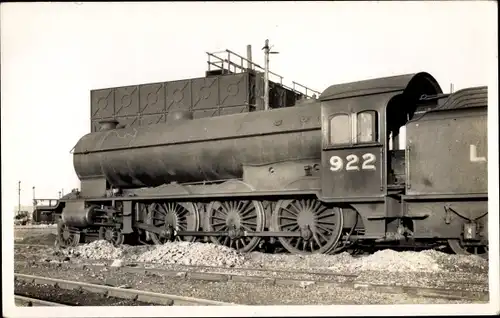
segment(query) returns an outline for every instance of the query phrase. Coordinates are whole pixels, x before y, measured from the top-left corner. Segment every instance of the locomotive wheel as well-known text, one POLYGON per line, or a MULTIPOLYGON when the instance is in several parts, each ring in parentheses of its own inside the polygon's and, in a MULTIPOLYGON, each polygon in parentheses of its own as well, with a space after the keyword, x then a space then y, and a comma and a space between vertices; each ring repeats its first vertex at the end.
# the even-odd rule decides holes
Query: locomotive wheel
MULTIPOLYGON (((154 225, 155 227, 167 229, 169 226, 178 231, 198 231, 200 226, 200 215, 198 210, 195 205, 189 202, 180 203, 174 202, 166 202, 164 203, 153 203, 148 208, 148 224, 154 225)), ((155 233, 150 232, 149 235, 154 244, 159 245, 166 243, 170 239, 166 238, 162 238, 155 233)), ((180 241, 193 241, 197 238, 193 236, 186 236, 184 237, 176 236, 175 240, 180 241)))
POLYGON ((337 245, 341 236, 343 225, 343 218, 342 209, 335 207, 332 208, 327 206, 315 199, 303 199, 299 200, 283 200, 279 201, 272 216, 272 223, 274 231, 283 231, 298 232, 302 228, 307 227, 311 233, 311 238, 307 240, 302 237, 280 237, 278 238, 285 249, 294 254, 314 254, 327 253, 334 249, 337 245))
MULTIPOLYGON (((228 231, 232 229, 253 232, 260 232, 264 230, 265 226, 265 215, 263 205, 258 201, 243 200, 239 201, 215 201, 210 203, 207 208, 206 215, 206 231, 228 231)), ((256 248, 260 241, 260 237, 240 237, 232 238, 228 236, 216 237, 211 235, 210 239, 213 243, 230 247, 244 253, 249 252, 256 248)))
POLYGON ((103 226, 99 228, 99 239, 101 240, 105 240, 111 243, 116 247, 117 247, 123 244, 125 237, 121 232, 120 230, 114 227, 105 227, 103 226))
POLYGON ((450 247, 455 254, 464 255, 476 255, 484 258, 488 258, 488 254, 489 252, 488 247, 487 245, 479 246, 464 246, 461 240, 455 239, 449 239, 448 243, 450 247))
POLYGON ((354 228, 350 229, 343 229, 341 234, 341 238, 339 240, 338 244, 336 244, 334 248, 328 251, 327 254, 333 255, 341 252, 345 251, 350 254, 354 251, 350 247, 351 244, 346 242, 342 238, 344 235, 348 237, 353 234, 354 230, 354 228))
POLYGON ((57 225, 57 236, 58 246, 63 247, 74 247, 78 245, 80 241, 80 235, 79 231, 71 228, 68 225, 64 224, 62 220, 60 220, 57 225))
POLYGON ((358 248, 351 246, 357 244, 354 242, 347 243, 347 241, 343 239, 344 235, 346 236, 347 240, 349 240, 351 235, 360 235, 360 228, 362 228, 362 221, 359 217, 358 213, 353 210, 350 211, 342 210, 343 216, 344 221, 345 219, 345 213, 356 213, 356 217, 357 217, 356 221, 351 228, 343 228, 342 231, 341 237, 335 247, 328 252, 328 254, 333 255, 344 251, 348 253, 353 256, 354 256, 360 253, 360 251, 358 248), (358 222, 361 222, 360 226, 358 226, 358 222))

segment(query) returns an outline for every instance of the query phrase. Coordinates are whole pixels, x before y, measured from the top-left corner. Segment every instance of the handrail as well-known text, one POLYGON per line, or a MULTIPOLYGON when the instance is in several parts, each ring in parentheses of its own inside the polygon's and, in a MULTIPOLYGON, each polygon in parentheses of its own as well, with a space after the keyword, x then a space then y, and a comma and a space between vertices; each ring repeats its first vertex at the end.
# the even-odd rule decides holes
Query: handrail
MULTIPOLYGON (((208 56, 208 71, 211 71, 211 66, 215 67, 224 71, 225 70, 231 73, 238 73, 238 70, 244 72, 250 69, 259 71, 264 72, 265 70, 262 66, 230 50, 227 49, 223 51, 213 52, 205 52, 208 56), (240 65, 231 59, 231 55, 232 55, 240 60, 240 65), (215 54, 222 54, 227 52, 227 58, 223 58, 215 54), (248 63, 249 67, 244 67, 244 62, 248 63), (213 57, 218 61, 212 61, 211 59, 213 57), (230 69, 233 67, 234 71, 230 69)), ((320 95, 320 92, 298 83, 292 80, 292 87, 283 84, 283 79, 284 77, 278 74, 271 71, 268 71, 269 74, 275 76, 279 79, 279 85, 298 94, 303 95, 309 98, 315 98, 314 93, 318 96, 320 95), (305 92, 302 92, 297 88, 301 88, 305 90, 305 92), (313 93, 312 96, 308 94, 313 93)))
MULTIPOLYGON (((240 58, 240 59, 249 63, 259 69, 263 71, 265 71, 265 69, 258 64, 245 58, 234 52, 229 50, 226 50, 229 54, 233 54, 240 58)), ((268 73, 274 75, 279 78, 280 78, 280 84, 283 85, 282 82, 282 81, 284 77, 271 71, 268 71, 268 73)), ((243 66, 242 69, 244 69, 243 66)))
POLYGON ((52 198, 51 199, 45 198, 37 198, 33 199, 34 206, 42 205, 43 206, 47 206, 47 205, 42 204, 46 202, 43 201, 48 201, 48 206, 51 207, 56 206, 59 200, 60 199, 56 199, 52 198), (56 202, 53 204, 54 200, 56 202))
POLYGON ((312 89, 308 87, 298 83, 294 81, 292 81, 293 87, 294 91, 295 90, 295 86, 298 86, 304 88, 306 90, 306 94, 307 96, 307 92, 310 91, 317 94, 319 97, 320 93, 321 92, 312 89))

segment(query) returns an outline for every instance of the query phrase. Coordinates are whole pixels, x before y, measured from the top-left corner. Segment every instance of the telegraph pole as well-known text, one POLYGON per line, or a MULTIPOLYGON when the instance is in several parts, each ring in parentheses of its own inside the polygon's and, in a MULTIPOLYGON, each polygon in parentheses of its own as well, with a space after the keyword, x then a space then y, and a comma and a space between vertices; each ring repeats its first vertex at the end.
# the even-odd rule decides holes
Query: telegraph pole
POLYGON ((266 39, 265 42, 264 51, 265 55, 264 70, 265 68, 264 77, 264 110, 268 110, 269 108, 269 40, 266 39))
POLYGON ((252 70, 253 69, 252 60, 252 49, 251 45, 247 45, 247 68, 248 70, 252 70))
POLYGON ((33 203, 33 207, 35 207, 37 205, 35 193, 35 186, 33 186, 32 189, 33 203))
POLYGON ((18 215, 20 215, 21 209, 21 181, 18 181, 18 215))
POLYGON ((264 77, 264 110, 269 110, 269 54, 279 54, 279 52, 271 52, 270 49, 269 45, 269 41, 267 38, 265 41, 265 45, 263 48, 265 54, 264 77))

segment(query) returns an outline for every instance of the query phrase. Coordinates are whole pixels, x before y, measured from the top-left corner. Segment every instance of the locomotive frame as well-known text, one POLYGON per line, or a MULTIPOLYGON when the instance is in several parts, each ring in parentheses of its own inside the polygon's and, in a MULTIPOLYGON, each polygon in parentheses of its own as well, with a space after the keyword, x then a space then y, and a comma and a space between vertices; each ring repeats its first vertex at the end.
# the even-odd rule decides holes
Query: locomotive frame
MULTIPOLYGON (((190 142, 213 143, 224 139, 223 129, 203 135, 204 123, 221 121, 224 117, 233 116, 224 124, 239 128, 237 138, 253 138, 256 144, 272 146, 267 137, 280 141, 284 134, 296 134, 300 141, 287 146, 303 149, 304 156, 273 162, 241 165, 242 178, 162 184, 151 187, 115 187, 120 182, 101 176, 81 178, 81 191, 74 191, 61 199, 53 209, 58 223, 58 238, 61 245, 73 246, 83 241, 86 236, 97 236, 119 245, 127 239, 158 244, 173 240, 203 240, 232 247, 244 252, 252 251, 263 242, 278 240, 285 249, 292 253, 336 253, 359 244, 413 244, 433 245, 447 243, 455 253, 488 255, 487 213, 487 87, 465 89, 451 94, 444 94, 436 80, 426 72, 329 86, 313 103, 265 111, 199 119, 199 134, 195 131, 191 135, 204 137, 190 142), (310 150, 306 141, 313 134, 321 134, 321 149, 310 150), (398 150, 399 128, 406 125, 407 148, 398 150), (252 135, 254 125, 258 125, 260 133, 252 135), (438 130, 443 136, 435 138, 438 130), (319 156, 305 156, 318 152, 319 156)), ((117 129, 117 121, 109 121, 103 124, 104 133, 116 133, 119 138, 133 138, 130 129, 117 129)), ((85 150, 75 149, 74 156, 85 156, 85 150)), ((167 140, 166 144, 181 143, 174 137, 167 140)), ((196 164, 204 168, 209 168, 201 161, 196 164)))

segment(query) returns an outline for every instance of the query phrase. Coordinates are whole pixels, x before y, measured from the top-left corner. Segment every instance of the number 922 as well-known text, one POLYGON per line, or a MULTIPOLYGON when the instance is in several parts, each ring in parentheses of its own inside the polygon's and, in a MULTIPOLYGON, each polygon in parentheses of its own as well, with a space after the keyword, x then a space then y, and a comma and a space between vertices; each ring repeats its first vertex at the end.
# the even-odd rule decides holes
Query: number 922
MULTIPOLYGON (((363 161, 360 168, 359 164, 360 160, 358 156, 353 154, 347 155, 345 159, 346 159, 345 170, 350 171, 371 170, 377 170, 374 164, 376 160, 376 156, 371 153, 367 153, 361 156, 363 161)), ((341 157, 337 156, 332 156, 329 161, 330 163, 330 170, 335 172, 340 171, 344 168, 344 161, 341 157)))

